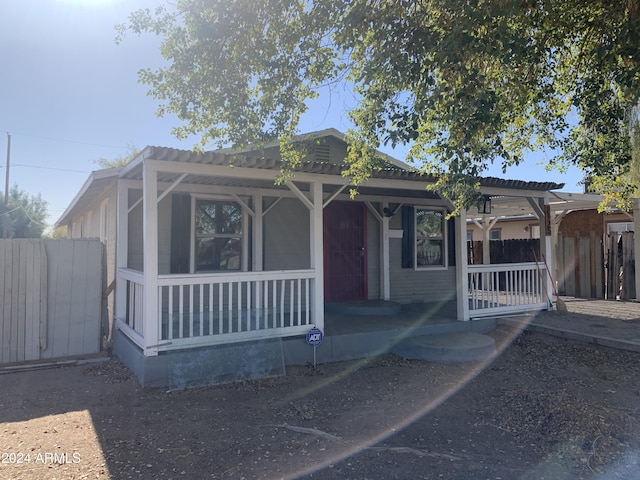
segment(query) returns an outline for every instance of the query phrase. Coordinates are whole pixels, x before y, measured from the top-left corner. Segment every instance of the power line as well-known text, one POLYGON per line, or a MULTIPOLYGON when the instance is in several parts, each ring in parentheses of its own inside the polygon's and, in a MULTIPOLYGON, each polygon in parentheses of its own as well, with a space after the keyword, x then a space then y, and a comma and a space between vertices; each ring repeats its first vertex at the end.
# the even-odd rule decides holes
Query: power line
MULTIPOLYGON (((102 144, 86 142, 74 140, 43 136, 26 133, 21 132, 17 132, 11 131, 11 135, 16 135, 53 141, 69 143, 90 146, 119 149, 124 149, 129 148, 126 146, 121 146, 102 144)), ((8 131, 3 131, 8 134, 8 131)))
MULTIPOLYGON (((22 164, 13 164, 10 166, 15 167, 25 167, 42 169, 60 171, 80 173, 90 173, 90 171, 86 170, 80 170, 68 169, 53 167, 40 166, 36 165, 22 164)), ((5 168, 4 166, 0 166, 0 169, 5 168)))

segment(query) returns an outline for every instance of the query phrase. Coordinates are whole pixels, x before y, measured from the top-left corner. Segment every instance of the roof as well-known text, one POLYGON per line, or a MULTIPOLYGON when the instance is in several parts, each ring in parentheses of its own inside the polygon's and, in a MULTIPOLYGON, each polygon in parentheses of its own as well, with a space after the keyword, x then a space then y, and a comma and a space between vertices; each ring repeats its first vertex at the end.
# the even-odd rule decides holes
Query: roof
MULTIPOLYGON (((283 165, 279 159, 258 155, 259 150, 246 150, 242 151, 224 150, 198 152, 167 147, 149 146, 144 149, 127 166, 92 172, 80 191, 55 225, 67 223, 105 192, 106 188, 118 178, 142 180, 142 165, 145 160, 150 159, 176 163, 240 167, 249 169, 279 171, 283 165)), ((385 168, 372 172, 371 179, 396 180, 415 182, 415 188, 411 187, 413 194, 428 198, 440 198, 432 192, 426 191, 425 185, 437 182, 435 177, 422 173, 398 160, 378 152, 388 162, 385 168)), ((190 174, 181 182, 197 185, 221 185, 254 188, 274 189, 286 189, 286 186, 275 185, 273 179, 255 178, 221 178, 204 174, 190 174)), ((552 182, 537 182, 501 179, 493 177, 484 177, 479 179, 481 187, 492 195, 503 190, 516 190, 542 192, 563 188, 563 184, 552 182)), ((305 159, 293 169, 293 173, 318 174, 343 178, 342 172, 346 169, 346 165, 305 159)), ((345 136, 333 128, 300 136, 300 139, 331 137, 344 142, 345 136)), ((362 185, 361 190, 366 189, 372 196, 382 194, 390 189, 378 183, 377 187, 362 185)), ((158 176, 158 181, 172 183, 179 177, 179 173, 161 172, 158 176)))
POLYGON ((55 224, 56 227, 64 224, 71 220, 76 214, 80 214, 90 205, 104 194, 118 179, 121 168, 111 168, 91 172, 88 178, 74 198, 71 203, 63 213, 60 218, 55 224))
MULTIPOLYGON (((142 153, 144 158, 174 162, 190 163, 223 166, 228 166, 272 170, 280 170, 282 163, 279 159, 264 157, 251 157, 236 153, 228 153, 220 151, 202 153, 165 147, 148 146, 142 153)), ((491 187, 523 190, 546 191, 563 188, 564 184, 553 182, 539 182, 503 179, 492 177, 482 177, 479 184, 483 187, 491 187)), ((425 183, 435 183, 436 178, 418 171, 407 166, 403 168, 390 164, 385 168, 372 172, 371 178, 390 179, 400 179, 425 183)), ((347 166, 333 163, 304 160, 292 170, 296 172, 341 176, 347 166)), ((124 175, 127 178, 141 178, 141 161, 134 166, 132 161, 124 175)))

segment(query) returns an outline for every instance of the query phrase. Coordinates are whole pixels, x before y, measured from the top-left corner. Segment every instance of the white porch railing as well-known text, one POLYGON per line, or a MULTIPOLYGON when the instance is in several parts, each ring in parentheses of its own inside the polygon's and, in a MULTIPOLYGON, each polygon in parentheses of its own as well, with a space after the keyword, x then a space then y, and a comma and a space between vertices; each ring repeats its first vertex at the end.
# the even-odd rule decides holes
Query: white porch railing
POLYGON ((124 318, 118 320, 120 328, 125 331, 132 341, 142 348, 144 348, 144 310, 143 306, 144 284, 144 277, 142 272, 129 269, 119 269, 119 280, 125 282, 126 286, 126 305, 124 313, 124 318))
POLYGON ((167 275, 158 275, 158 340, 145 339, 143 302, 144 280, 142 273, 121 268, 119 277, 127 283, 127 303, 126 316, 120 323, 123 331, 144 349, 150 342, 158 351, 304 334, 314 325, 311 310, 311 295, 315 274, 314 270, 281 271, 167 275))
POLYGON ((470 317, 476 317, 515 313, 547 308, 550 300, 545 267, 543 263, 518 263, 514 264, 468 265, 470 317))

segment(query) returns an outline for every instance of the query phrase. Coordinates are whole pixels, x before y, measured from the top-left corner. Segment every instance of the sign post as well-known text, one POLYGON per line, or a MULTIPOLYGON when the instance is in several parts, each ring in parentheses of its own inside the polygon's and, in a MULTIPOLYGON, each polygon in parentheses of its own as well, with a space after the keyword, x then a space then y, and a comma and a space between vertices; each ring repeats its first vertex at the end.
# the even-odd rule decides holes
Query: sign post
POLYGON ((314 347, 314 355, 313 362, 314 368, 316 365, 316 350, 317 346, 321 344, 323 340, 323 333, 319 328, 314 327, 307 332, 306 338, 306 342, 314 347))

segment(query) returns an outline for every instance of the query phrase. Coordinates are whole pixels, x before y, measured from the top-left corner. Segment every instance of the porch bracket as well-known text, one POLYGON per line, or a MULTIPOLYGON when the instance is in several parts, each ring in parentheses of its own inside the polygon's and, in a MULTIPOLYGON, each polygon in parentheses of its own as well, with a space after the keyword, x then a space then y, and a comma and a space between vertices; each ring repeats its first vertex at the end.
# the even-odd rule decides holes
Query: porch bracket
POLYGON ((141 197, 129 207, 127 213, 131 213, 138 205, 142 203, 143 199, 143 197, 141 197))
POLYGON ((287 187, 297 196, 310 211, 314 211, 314 205, 307 197, 291 180, 286 182, 287 187))
POLYGON ((158 196, 157 201, 158 203, 170 193, 186 178, 188 174, 184 173, 177 179, 165 190, 159 195, 158 196))
POLYGON ((245 209, 251 216, 255 218, 255 212, 249 207, 247 203, 242 200, 237 194, 231 194, 231 197, 245 209))
POLYGON ((545 215, 543 210, 540 206, 533 198, 529 197, 527 197, 527 201, 530 205, 534 211, 534 213, 538 219, 539 220, 544 219, 545 215))
POLYGON ((323 204, 323 209, 327 207, 347 186, 346 184, 340 187, 332 194, 331 194, 323 204))
POLYGON ((376 210, 370 201, 366 201, 365 204, 369 210, 377 220, 381 223, 382 223, 383 219, 382 215, 376 210))
POLYGON ((263 217, 274 207, 281 201, 283 197, 277 197, 273 203, 267 208, 264 211, 263 209, 262 215, 263 217))

